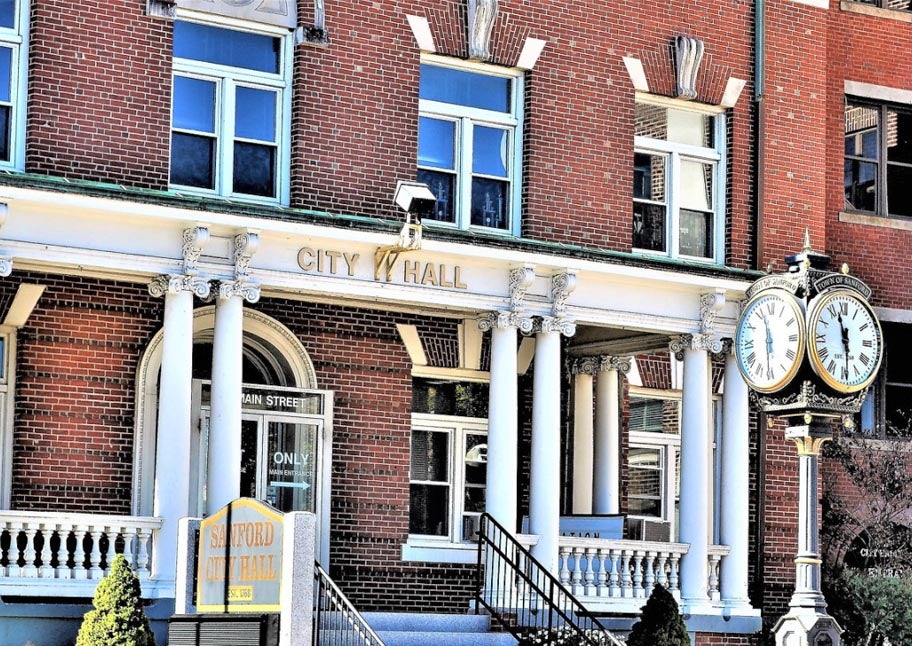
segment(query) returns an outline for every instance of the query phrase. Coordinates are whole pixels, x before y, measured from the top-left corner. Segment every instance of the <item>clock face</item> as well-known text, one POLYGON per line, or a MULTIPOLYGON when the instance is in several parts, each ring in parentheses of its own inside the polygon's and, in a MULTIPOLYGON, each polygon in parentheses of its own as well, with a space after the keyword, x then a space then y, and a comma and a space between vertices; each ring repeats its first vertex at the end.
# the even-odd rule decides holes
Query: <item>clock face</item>
POLYGON ((883 353, 883 341, 879 322, 868 304, 853 292, 845 289, 834 289, 818 295, 810 305, 808 321, 809 353, 812 369, 829 386, 841 392, 855 392, 868 386, 876 375, 883 353))
POLYGON ((802 362, 805 348, 804 315, 798 300, 784 290, 770 289, 758 293, 745 305, 735 335, 735 353, 740 371, 750 387, 764 393, 777 391, 789 383, 797 372, 802 362))

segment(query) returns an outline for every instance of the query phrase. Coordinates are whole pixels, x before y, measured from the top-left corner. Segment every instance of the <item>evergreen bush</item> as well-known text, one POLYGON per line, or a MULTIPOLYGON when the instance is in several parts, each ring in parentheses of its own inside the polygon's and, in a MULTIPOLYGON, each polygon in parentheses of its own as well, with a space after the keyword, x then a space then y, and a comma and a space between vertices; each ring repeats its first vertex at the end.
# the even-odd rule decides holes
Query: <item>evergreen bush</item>
POLYGON ((685 623, 679 612, 678 606, 673 596, 662 586, 657 584, 654 588, 642 611, 640 620, 632 626, 632 630, 627 639, 627 646, 690 646, 690 641, 685 623))
POLYGON ((121 553, 115 557, 109 573, 99 584, 93 599, 93 605, 95 609, 86 613, 78 634, 76 646, 155 646, 154 636, 142 606, 140 582, 121 553))

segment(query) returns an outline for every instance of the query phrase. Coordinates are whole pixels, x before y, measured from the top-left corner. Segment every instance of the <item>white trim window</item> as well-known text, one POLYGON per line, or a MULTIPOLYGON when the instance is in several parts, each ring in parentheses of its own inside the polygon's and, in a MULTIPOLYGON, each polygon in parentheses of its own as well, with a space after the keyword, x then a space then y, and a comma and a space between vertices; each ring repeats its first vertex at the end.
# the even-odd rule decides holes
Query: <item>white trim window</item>
POLYGON ((174 24, 174 64, 170 184, 175 190, 271 203, 288 203, 290 122, 291 38, 288 31, 259 25, 256 32, 234 23, 223 24, 178 20, 174 24))
POLYGON ((28 56, 27 49, 28 3, 23 0, 0 0, 0 168, 22 170, 24 166, 26 97, 28 56))
POLYGON ((522 77, 517 73, 479 65, 457 64, 426 56, 421 65, 418 136, 418 180, 427 183, 437 199, 434 213, 423 219, 464 229, 475 228, 498 231, 519 235, 521 143, 522 77))
POLYGON ((413 415, 411 440, 409 536, 436 539, 455 543, 472 541, 477 530, 480 515, 484 512, 487 452, 486 437, 487 420, 435 415, 417 414, 413 415))
POLYGON ((662 102, 649 102, 639 98, 636 104, 633 203, 633 227, 632 246, 636 252, 713 262, 721 265, 724 261, 725 126, 723 114, 662 102))

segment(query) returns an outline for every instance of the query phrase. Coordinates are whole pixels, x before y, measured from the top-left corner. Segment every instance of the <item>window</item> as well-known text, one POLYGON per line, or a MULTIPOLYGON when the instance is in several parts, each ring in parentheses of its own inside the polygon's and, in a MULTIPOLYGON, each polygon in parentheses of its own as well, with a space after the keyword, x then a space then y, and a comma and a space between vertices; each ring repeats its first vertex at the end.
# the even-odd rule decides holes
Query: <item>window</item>
POLYGON ((24 161, 24 148, 25 124, 24 120, 27 64, 27 40, 25 34, 28 22, 27 12, 29 3, 15 0, 0 0, 0 168, 9 168, 22 169, 24 161))
POLYGON ((440 379, 416 379, 413 388, 413 404, 410 469, 410 502, 409 533, 413 536, 454 543, 473 541, 481 513, 485 511, 487 404, 488 384, 440 379))
POLYGON ((426 61, 421 67, 418 137, 418 180, 427 183, 437 199, 435 213, 423 218, 465 229, 472 227, 518 234, 519 216, 520 121, 522 82, 520 77, 479 67, 453 67, 426 61))
POLYGON ((912 110, 888 105, 880 105, 849 99, 845 104, 845 146, 844 171, 845 209, 891 216, 912 216, 912 110))
POLYGON ((859 3, 892 10, 907 11, 912 10, 912 0, 854 0, 859 3))
POLYGON ((174 70, 170 183, 176 190, 271 202, 287 203, 290 87, 290 37, 281 30, 256 33, 196 22, 174 21, 174 70))
POLYGON ((722 263, 724 250, 724 182, 725 174, 723 149, 724 135, 724 115, 701 112, 686 108, 640 102, 636 106, 633 202, 633 246, 637 251, 674 257, 686 257, 722 263))
POLYGON ((906 324, 882 321, 885 353, 879 376, 869 391, 864 403, 860 417, 860 431, 862 435, 877 438, 912 438, 912 327, 906 324))

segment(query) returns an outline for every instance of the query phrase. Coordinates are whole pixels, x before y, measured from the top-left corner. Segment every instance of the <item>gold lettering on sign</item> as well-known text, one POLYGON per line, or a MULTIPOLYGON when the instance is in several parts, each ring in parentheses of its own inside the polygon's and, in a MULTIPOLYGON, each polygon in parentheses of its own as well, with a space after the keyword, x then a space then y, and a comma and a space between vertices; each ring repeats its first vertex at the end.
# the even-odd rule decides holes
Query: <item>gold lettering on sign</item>
MULTIPOLYGON (((302 247, 297 254, 298 265, 304 272, 334 276, 343 275, 355 278, 361 257, 360 253, 310 247, 302 247)), ((403 283, 427 286, 461 289, 468 289, 468 285, 463 280, 461 266, 402 259, 402 277, 403 283)), ((392 269, 391 265, 386 273, 375 268, 375 281, 392 282, 392 269)))

